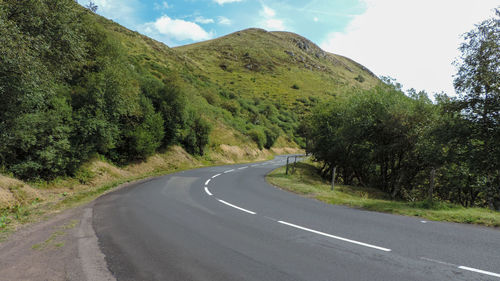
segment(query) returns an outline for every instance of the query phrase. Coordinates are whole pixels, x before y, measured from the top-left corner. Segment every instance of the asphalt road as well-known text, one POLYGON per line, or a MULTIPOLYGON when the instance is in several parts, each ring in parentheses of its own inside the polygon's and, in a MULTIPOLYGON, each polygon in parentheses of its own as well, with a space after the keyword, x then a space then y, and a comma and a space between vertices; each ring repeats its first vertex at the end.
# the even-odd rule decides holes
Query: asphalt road
POLYGON ((117 280, 500 280, 500 230, 467 225, 426 221, 416 218, 385 214, 326 204, 281 190, 266 183, 265 175, 284 163, 285 157, 278 157, 271 161, 253 164, 213 167, 182 172, 157 178, 121 189, 103 196, 96 201, 93 212, 93 225, 98 238, 101 251, 105 254, 108 267, 117 280))

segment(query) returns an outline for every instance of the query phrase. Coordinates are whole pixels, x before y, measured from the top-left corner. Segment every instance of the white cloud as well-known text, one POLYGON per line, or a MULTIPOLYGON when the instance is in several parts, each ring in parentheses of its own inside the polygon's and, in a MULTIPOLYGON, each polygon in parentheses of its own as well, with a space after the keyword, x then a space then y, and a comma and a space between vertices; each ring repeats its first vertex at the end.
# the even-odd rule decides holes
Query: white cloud
POLYGON ((498 5, 498 0, 469 1, 465 0, 428 0, 412 1, 390 0, 365 0, 368 9, 364 14, 354 17, 344 32, 331 33, 320 46, 325 50, 347 56, 366 66, 378 75, 388 75, 394 77, 407 88, 414 88, 432 93, 444 91, 449 94, 454 94, 452 78, 456 71, 452 63, 459 55, 458 48, 463 39, 459 36, 472 29, 473 25, 493 15, 492 9, 498 5))
POLYGON ((282 20, 276 19, 267 19, 265 22, 266 29, 267 28, 271 30, 284 30, 285 28, 282 20))
POLYGON ((195 22, 198 23, 203 24, 207 24, 214 23, 214 20, 210 18, 204 18, 203 16, 199 16, 195 18, 195 22))
POLYGON ((276 18, 276 11, 273 9, 263 4, 262 5, 262 9, 260 12, 261 18, 257 25, 269 30, 286 30, 285 25, 283 20, 278 18, 276 18))
POLYGON ((243 0, 215 0, 213 1, 220 5, 223 5, 227 3, 240 2, 243 0))
POLYGON ((263 5, 263 8, 262 13, 267 17, 274 17, 276 15, 275 11, 267 6, 263 5))
POLYGON ((213 34, 207 32, 201 27, 196 23, 183 20, 176 19, 172 19, 165 15, 156 20, 155 22, 147 23, 143 26, 143 30, 148 34, 157 37, 156 35, 165 36, 169 39, 174 39, 180 41, 188 40, 197 41, 211 39, 213 36, 213 34))
POLYGON ((313 20, 314 22, 318 22, 320 20, 316 17, 314 17, 313 20))
POLYGON ((219 16, 218 19, 218 24, 223 25, 231 25, 232 23, 233 22, 229 19, 223 16, 219 16))

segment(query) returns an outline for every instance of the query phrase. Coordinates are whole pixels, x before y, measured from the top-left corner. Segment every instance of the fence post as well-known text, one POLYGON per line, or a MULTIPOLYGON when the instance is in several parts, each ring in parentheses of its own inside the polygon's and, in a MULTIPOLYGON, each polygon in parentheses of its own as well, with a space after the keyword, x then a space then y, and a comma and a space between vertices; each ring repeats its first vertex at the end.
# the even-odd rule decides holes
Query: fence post
POLYGON ((287 157, 286 170, 286 175, 288 175, 289 167, 289 157, 287 157))
POLYGON ((332 170, 332 175, 331 188, 332 192, 334 190, 335 176, 336 171, 336 167, 334 166, 332 170))

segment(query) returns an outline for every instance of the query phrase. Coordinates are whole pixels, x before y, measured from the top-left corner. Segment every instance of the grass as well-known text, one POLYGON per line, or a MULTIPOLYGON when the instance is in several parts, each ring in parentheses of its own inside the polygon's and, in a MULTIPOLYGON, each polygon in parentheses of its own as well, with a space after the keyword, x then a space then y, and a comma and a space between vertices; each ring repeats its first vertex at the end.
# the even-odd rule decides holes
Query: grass
POLYGON ((317 174, 315 164, 308 162, 299 162, 296 167, 295 172, 290 175, 286 175, 284 167, 278 168, 267 176, 267 180, 272 184, 281 188, 301 195, 319 200, 330 204, 341 205, 368 210, 402 215, 419 217, 431 220, 483 225, 493 227, 500 227, 500 212, 496 212, 485 208, 465 208, 459 205, 444 202, 428 201, 407 202, 391 200, 388 195, 376 189, 370 188, 336 185, 334 191, 331 191, 331 185, 317 174))

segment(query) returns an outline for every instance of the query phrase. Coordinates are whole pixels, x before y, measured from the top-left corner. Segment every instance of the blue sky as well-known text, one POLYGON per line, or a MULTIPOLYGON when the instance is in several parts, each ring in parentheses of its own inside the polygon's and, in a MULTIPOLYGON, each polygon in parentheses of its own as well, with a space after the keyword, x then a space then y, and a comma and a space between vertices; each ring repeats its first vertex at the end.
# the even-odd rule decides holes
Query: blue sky
MULTIPOLYGON (((459 55, 458 48, 462 40, 461 35, 473 28, 474 24, 494 15, 492 9, 499 6, 498 0, 317 0, 310 1, 284 0, 147 0, 93 0, 98 6, 98 13, 125 26, 162 42, 172 47, 215 38, 240 30, 252 27, 259 27, 271 31, 279 30, 295 32, 311 40, 327 51, 349 57, 366 66, 376 74, 395 78, 407 88, 413 88, 426 91, 430 94, 444 92, 454 95, 453 76, 456 72, 456 67, 451 64, 459 55)), ((89 0, 78 0, 83 6, 89 0)))
MULTIPOLYGON (((232 32, 251 27, 259 27, 268 30, 283 30, 296 32, 316 42, 321 42, 328 33, 345 29, 354 16, 362 14, 366 8, 365 2, 348 0, 282 1, 222 0, 192 0, 184 1, 170 0, 166 1, 154 0, 93 0, 98 6, 98 13, 130 28, 154 37, 172 47, 191 43, 225 35, 232 32), (170 30, 174 28, 181 31, 170 30)), ((83 0, 79 0, 83 4, 87 3, 83 0)))

